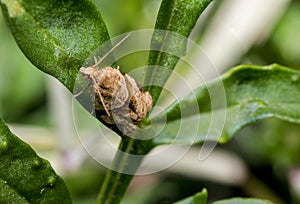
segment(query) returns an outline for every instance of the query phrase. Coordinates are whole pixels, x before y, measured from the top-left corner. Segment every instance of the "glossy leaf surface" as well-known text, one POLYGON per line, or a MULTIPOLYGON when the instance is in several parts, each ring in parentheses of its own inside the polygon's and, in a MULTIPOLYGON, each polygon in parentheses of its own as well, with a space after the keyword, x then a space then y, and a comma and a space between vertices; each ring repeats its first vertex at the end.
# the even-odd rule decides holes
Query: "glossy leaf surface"
POLYGON ((0 203, 72 203, 68 190, 64 182, 55 172, 50 165, 49 162, 39 157, 30 146, 25 143, 12 133, 4 123, 4 122, 0 117, 0 203))
MULTIPOLYGON (((176 137, 177 143, 187 144, 203 142, 205 139, 226 141, 234 135, 239 130, 243 127, 264 118, 275 117, 287 121, 295 123, 300 123, 300 72, 274 64, 266 67, 244 65, 235 68, 222 76, 222 78, 210 84, 205 87, 201 87, 195 90, 194 93, 180 101, 175 103, 168 108, 166 112, 168 121, 159 136, 154 139, 155 144, 170 144, 176 137), (222 132, 222 136, 215 134, 211 134, 207 137, 208 132, 214 119, 221 125, 218 127, 222 132), (226 106, 216 105, 212 111, 210 96, 214 96, 214 101, 222 101, 226 100, 226 106), (225 98, 222 94, 218 99, 218 91, 223 85, 225 92, 225 98), (196 106, 200 109, 198 112, 190 108, 196 106), (178 137, 179 127, 182 135, 178 137)), ((158 121, 154 128, 161 128, 160 115, 152 121, 158 121)))
POLYGON ((180 57, 181 57, 186 53, 187 39, 195 25, 200 15, 212 0, 163 0, 161 4, 156 23, 152 39, 151 46, 152 51, 150 53, 148 63, 150 65, 155 65, 155 67, 162 67, 165 69, 158 69, 151 67, 147 70, 147 75, 144 83, 152 86, 147 87, 152 96, 154 104, 156 103, 161 91, 171 72, 169 71, 174 69, 180 57), (160 51, 154 51, 156 50, 162 50, 160 51))
POLYGON ((63 83, 68 89, 72 91, 73 85, 78 71, 85 60, 96 48, 109 39, 108 33, 105 25, 95 5, 90 0, 76 1, 68 0, 64 1, 52 0, 47 1, 39 0, 32 1, 30 0, 1 0, 1 7, 4 15, 19 47, 30 61, 39 69, 53 76, 63 83))

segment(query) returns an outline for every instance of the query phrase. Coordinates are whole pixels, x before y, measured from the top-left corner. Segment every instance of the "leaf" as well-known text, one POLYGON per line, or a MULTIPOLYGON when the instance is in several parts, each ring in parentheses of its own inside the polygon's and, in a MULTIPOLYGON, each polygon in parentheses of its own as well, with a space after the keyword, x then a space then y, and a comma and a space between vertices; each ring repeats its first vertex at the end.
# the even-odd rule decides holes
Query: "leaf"
POLYGON ((193 196, 187 198, 183 200, 176 202, 174 203, 177 204, 206 204, 207 196, 208 196, 207 191, 208 190, 204 189, 202 191, 198 193, 193 196))
POLYGON ((30 146, 25 143, 9 131, 8 127, 4 123, 4 122, 0 117, 0 203, 72 203, 68 190, 64 182, 54 171, 50 165, 49 162, 37 156, 37 154, 32 150, 30 146))
POLYGON ((1 179, 0 180, 0 195, 1 195, 0 199, 1 203, 13 203, 11 202, 22 204, 29 204, 29 202, 23 197, 16 192, 15 189, 11 188, 6 182, 1 179))
POLYGON ((217 201, 212 203, 213 204, 272 204, 272 202, 265 200, 250 198, 231 198, 233 199, 229 199, 217 201))
MULTIPOLYGON (((214 82, 202 87, 197 88, 193 93, 182 100, 171 105, 166 111, 167 118, 168 122, 159 135, 154 140, 154 144, 170 144, 176 138, 175 143, 189 144, 202 142, 206 139, 211 140, 227 141, 239 130, 245 126, 265 118, 274 117, 290 122, 296 123, 300 123, 300 72, 274 64, 266 67, 245 65, 234 68, 226 74, 220 79, 214 82), (213 100, 218 102, 226 100, 225 107, 217 104, 212 111, 210 96, 214 96, 213 100), (225 98, 221 94, 218 98, 218 92, 223 85, 225 92, 225 98), (217 127, 212 126, 211 121, 220 125, 217 127), (195 106, 198 106, 199 110, 195 112, 195 106), (219 139, 220 131, 222 131, 222 137, 219 139), (224 114, 224 121, 221 120, 224 114)), ((163 127, 162 121, 163 113, 152 120, 153 127, 153 131, 157 131, 163 127)))
POLYGON ((174 68, 180 57, 184 55, 186 51, 187 39, 195 25, 200 15, 212 0, 163 0, 159 11, 155 27, 155 30, 152 37, 151 48, 148 61, 148 65, 157 65, 168 69, 157 69, 153 67, 148 68, 144 84, 149 85, 147 89, 153 97, 153 104, 155 104, 166 81, 174 68))
POLYGON ((39 69, 53 76, 63 83, 71 91, 73 86, 78 70, 89 55, 100 45, 109 39, 108 32, 99 12, 94 4, 88 0, 77 1, 67 0, 63 1, 55 0, 47 0, 49 1, 37 0, 33 1, 29 0, 1 0, 1 7, 4 15, 19 47, 30 61, 39 69))

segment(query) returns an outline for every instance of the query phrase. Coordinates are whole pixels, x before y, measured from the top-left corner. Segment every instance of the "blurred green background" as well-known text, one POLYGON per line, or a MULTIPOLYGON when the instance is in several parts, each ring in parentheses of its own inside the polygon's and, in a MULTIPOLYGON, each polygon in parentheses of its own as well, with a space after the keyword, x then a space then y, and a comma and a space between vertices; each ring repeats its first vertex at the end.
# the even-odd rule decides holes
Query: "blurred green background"
POLYGON ((8 122, 26 123, 31 121, 38 122, 34 118, 41 114, 41 118, 43 118, 45 114, 45 91, 44 74, 36 69, 26 58, 18 48, 8 28, 5 23, 1 13, 0 20, 0 90, 0 115, 8 122))
MULTIPOLYGON (((189 172, 164 172, 146 176, 139 176, 135 179, 122 203, 140 204, 169 203, 193 194, 204 188, 208 189, 209 201, 235 196, 255 196, 274 200, 279 203, 300 203, 300 191, 293 183, 300 175, 300 127, 292 124, 273 119, 268 119, 243 129, 232 141, 224 145, 219 145, 219 149, 235 153, 247 165, 247 181, 242 184, 234 185, 219 183, 208 178, 197 178, 189 176, 189 172)), ((35 143, 34 137, 27 137, 28 141, 33 144, 35 149, 46 157, 56 152, 60 155, 61 151, 58 144, 52 141, 57 139, 55 122, 51 113, 49 98, 49 80, 45 74, 35 68, 26 58, 18 48, 1 14, 0 19, 0 115, 10 124, 23 127, 28 127, 29 134, 37 128, 44 128, 52 139, 42 147, 35 143)), ((277 63, 300 70, 300 1, 293 0, 289 5, 266 40, 254 46, 239 60, 235 64, 247 63, 264 65, 272 63, 277 63)), ((97 0, 95 2, 100 10, 112 37, 132 30, 153 28, 157 12, 161 1, 157 0, 113 0, 109 1, 97 0)), ((62 171, 76 203, 92 203, 95 198, 103 177, 104 169, 92 159, 88 157, 76 168, 62 171)), ((200 33, 196 38, 201 42, 203 32, 222 3, 217 2, 207 16, 200 33)))

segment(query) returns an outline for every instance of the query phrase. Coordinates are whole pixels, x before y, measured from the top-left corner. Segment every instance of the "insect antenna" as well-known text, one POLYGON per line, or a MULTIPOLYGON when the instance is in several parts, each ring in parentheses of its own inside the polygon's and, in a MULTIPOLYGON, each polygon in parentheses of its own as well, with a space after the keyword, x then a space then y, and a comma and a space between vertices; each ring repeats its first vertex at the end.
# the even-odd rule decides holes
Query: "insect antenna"
POLYGON ((92 66, 94 67, 98 67, 99 64, 107 57, 118 47, 132 34, 130 33, 129 33, 123 38, 115 45, 97 62, 96 60, 94 65, 92 66))
MULTIPOLYGON (((95 64, 92 66, 90 67, 94 68, 97 68, 100 63, 107 57, 119 46, 132 34, 130 33, 129 33, 124 37, 115 45, 98 61, 97 60, 97 59, 94 55, 94 60, 95 64)), ((82 94, 84 92, 90 87, 93 85, 90 82, 87 86, 73 96, 76 98, 82 94)), ((95 83, 95 79, 93 82, 95 83)), ((102 98, 101 95, 100 97, 102 98)))

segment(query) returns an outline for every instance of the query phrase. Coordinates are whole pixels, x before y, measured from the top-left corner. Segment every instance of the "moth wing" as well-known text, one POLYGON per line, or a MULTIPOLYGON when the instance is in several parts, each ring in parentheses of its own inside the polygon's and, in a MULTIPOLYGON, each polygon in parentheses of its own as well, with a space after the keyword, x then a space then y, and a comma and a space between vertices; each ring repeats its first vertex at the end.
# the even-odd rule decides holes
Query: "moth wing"
POLYGON ((134 79, 130 76, 126 74, 124 77, 125 77, 126 83, 128 88, 128 92, 129 91, 131 95, 135 95, 138 91, 139 93, 139 87, 136 82, 135 79, 134 79))
POLYGON ((129 96, 129 93, 126 85, 126 81, 123 75, 120 73, 122 76, 119 81, 118 83, 118 87, 114 96, 112 100, 112 107, 115 108, 119 108, 125 105, 125 104, 128 100, 129 96))

